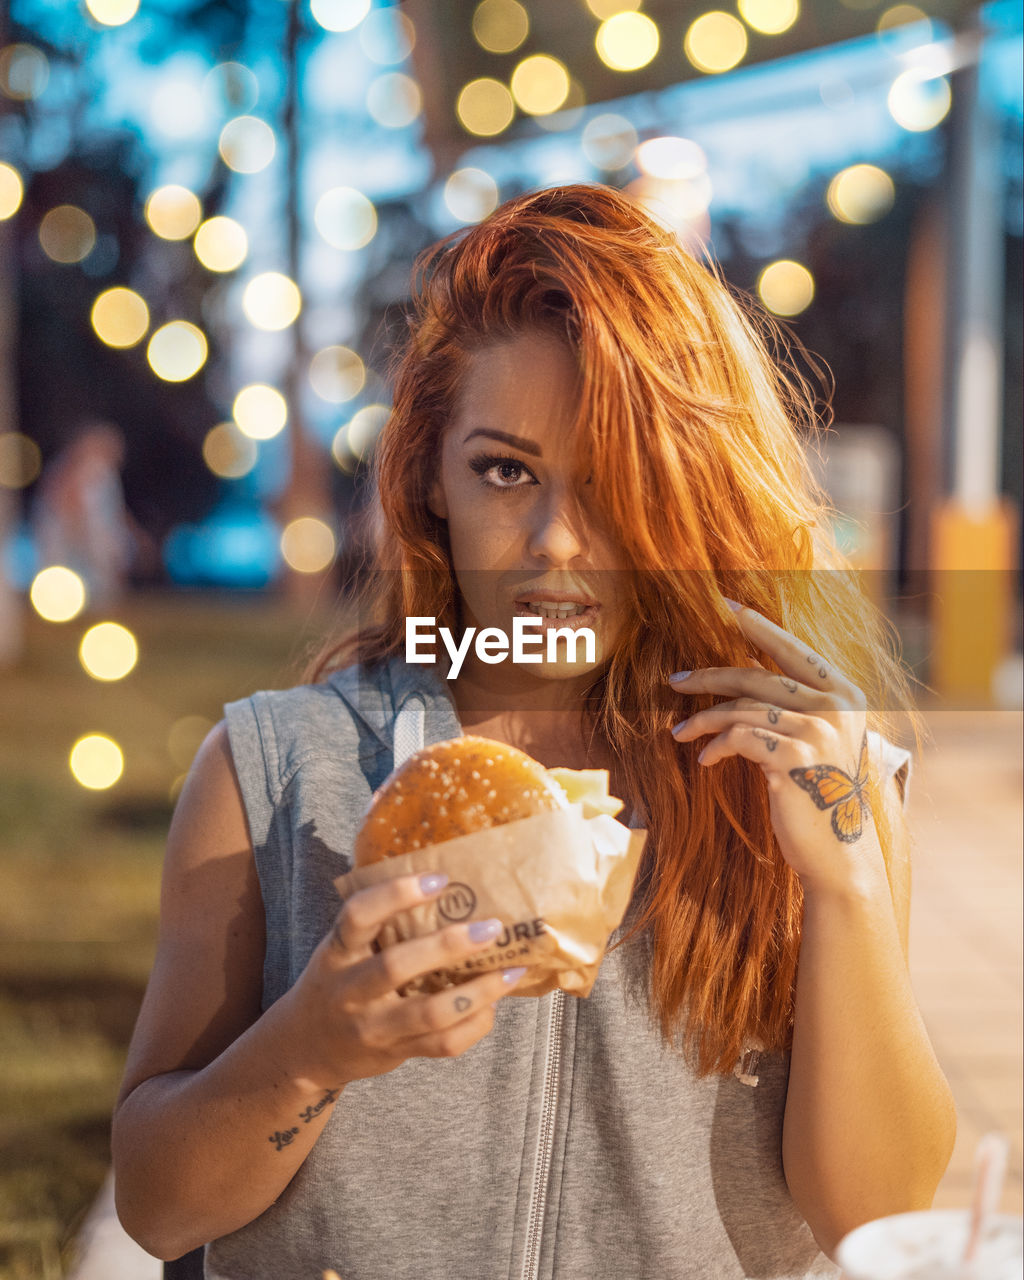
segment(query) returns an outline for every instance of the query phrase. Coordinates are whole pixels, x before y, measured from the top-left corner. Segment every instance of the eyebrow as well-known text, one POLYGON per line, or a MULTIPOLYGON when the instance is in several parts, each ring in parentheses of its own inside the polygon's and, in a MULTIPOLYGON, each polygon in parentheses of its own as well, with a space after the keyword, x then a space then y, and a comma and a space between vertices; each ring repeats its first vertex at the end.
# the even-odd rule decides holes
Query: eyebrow
POLYGON ((465 437, 463 443, 467 443, 475 437, 480 436, 492 438, 534 456, 542 456, 542 446, 529 439, 491 428, 476 428, 465 437))

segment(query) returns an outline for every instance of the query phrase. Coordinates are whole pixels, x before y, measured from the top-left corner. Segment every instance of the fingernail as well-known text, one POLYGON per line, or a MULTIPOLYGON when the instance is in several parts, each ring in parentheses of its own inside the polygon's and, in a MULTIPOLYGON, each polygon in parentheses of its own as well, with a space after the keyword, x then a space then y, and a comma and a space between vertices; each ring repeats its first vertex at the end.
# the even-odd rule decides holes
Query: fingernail
POLYGON ((500 920, 492 918, 488 920, 472 922, 468 927, 469 939, 474 942, 483 942, 496 937, 502 926, 500 920))
POLYGON ((697 759, 698 763, 703 763, 704 757, 708 748, 704 748, 698 755, 697 759))
POLYGON ((744 606, 729 598, 723 596, 722 598, 732 611, 737 612, 741 610, 744 606))
POLYGON ((681 731, 688 723, 688 719, 684 719, 684 720, 675 725, 671 731, 673 735, 681 731))
POLYGON ((447 884, 449 880, 449 876, 444 873, 429 873, 421 876, 419 881, 421 892, 425 895, 430 895, 436 893, 447 884))
POLYGON ((669 677, 669 683, 683 681, 693 673, 687 669, 686 671, 677 672, 669 677))
POLYGON ((504 970, 502 976, 503 980, 506 984, 510 985, 518 981, 527 971, 525 966, 521 967, 517 967, 504 970))

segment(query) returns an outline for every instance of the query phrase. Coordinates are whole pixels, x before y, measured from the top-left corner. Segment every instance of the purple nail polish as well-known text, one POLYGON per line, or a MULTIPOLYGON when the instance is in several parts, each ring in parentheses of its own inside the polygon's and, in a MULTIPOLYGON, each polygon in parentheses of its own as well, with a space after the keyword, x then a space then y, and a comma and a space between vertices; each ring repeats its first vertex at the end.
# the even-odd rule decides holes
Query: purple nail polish
POLYGON ((722 598, 732 611, 737 612, 741 610, 744 606, 729 598, 723 596, 722 598))
POLYGON ((685 671, 677 672, 669 677, 669 682, 671 683, 683 681, 689 677, 692 673, 691 671, 687 670, 685 671))
POLYGON ((525 966, 505 969, 502 976, 505 983, 511 985, 520 979, 527 971, 525 966))
POLYGON ((688 723, 688 719, 684 719, 684 720, 675 725, 671 731, 673 735, 674 735, 681 731, 688 723))
POLYGON ((448 875, 444 873, 430 873, 421 876, 419 881, 421 892, 425 895, 431 895, 437 892, 447 884, 449 879, 448 875))
POLYGON ((472 922, 468 927, 468 934, 471 942, 483 942, 495 938, 502 927, 500 921, 496 919, 472 922))

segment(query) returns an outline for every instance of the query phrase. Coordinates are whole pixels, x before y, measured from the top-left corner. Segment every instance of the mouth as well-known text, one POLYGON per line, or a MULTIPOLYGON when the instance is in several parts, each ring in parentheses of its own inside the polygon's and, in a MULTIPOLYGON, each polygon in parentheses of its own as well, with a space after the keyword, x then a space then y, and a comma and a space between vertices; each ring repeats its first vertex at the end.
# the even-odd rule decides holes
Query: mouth
POLYGON ((586 597, 575 595, 564 596, 558 595, 521 596, 515 602, 515 617, 541 617, 544 621, 543 631, 550 625, 567 627, 574 630, 594 624, 601 607, 600 603, 586 597))

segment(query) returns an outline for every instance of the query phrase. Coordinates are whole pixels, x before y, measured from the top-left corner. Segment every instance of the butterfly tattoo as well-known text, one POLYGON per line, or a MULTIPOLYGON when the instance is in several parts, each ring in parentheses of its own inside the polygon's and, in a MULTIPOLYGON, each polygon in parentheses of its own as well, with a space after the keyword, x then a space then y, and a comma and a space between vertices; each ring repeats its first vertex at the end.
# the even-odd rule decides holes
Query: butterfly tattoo
POLYGON ((861 836, 865 817, 871 818, 871 810, 865 795, 868 776, 868 756, 867 737, 865 732, 861 746, 857 775, 853 777, 834 765, 818 765, 790 770, 790 776, 799 786, 810 794, 819 810, 833 809, 831 820, 832 827, 839 840, 848 843, 855 843, 861 836))

